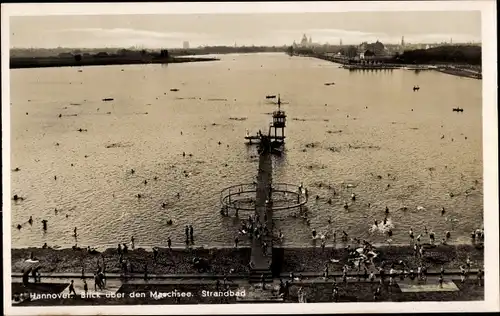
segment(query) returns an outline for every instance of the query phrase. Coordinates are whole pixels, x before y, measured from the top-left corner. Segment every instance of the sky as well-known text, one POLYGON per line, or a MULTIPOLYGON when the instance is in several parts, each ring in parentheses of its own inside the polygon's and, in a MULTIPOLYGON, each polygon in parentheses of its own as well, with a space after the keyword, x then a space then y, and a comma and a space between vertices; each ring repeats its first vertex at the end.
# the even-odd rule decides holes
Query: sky
POLYGON ((372 42, 379 40, 384 43, 400 43, 403 35, 406 43, 432 43, 449 42, 452 38, 454 43, 463 42, 481 42, 481 11, 435 11, 375 12, 287 13, 225 14, 178 14, 94 15, 10 16, 10 48, 49 48, 62 47, 85 48, 124 47, 160 48, 171 48, 182 47, 184 41, 188 41, 191 47, 210 45, 249 46, 253 45, 280 46, 300 42, 303 34, 312 37, 312 42, 338 44, 341 39, 343 44, 358 44, 364 41, 372 42))

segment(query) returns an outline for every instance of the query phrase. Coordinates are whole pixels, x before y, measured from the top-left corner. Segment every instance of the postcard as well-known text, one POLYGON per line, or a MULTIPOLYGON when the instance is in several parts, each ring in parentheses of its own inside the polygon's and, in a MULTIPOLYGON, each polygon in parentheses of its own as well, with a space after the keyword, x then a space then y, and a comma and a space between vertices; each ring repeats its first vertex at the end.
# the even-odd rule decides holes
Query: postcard
POLYGON ((55 315, 323 313, 429 311, 499 311, 497 94, 496 13, 494 1, 370 2, 331 2, 2 4, 2 105, 4 270, 5 314, 10 315, 55 315))

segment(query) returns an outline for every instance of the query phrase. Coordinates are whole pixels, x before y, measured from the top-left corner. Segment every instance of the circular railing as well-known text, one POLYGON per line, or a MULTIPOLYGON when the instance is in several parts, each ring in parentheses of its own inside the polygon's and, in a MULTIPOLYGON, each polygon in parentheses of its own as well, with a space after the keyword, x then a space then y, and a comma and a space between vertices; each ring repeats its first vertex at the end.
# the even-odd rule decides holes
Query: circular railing
MULTIPOLYGON (((247 183, 243 184, 233 185, 222 190, 220 194, 220 201, 223 208, 227 208, 245 211, 254 211, 256 206, 255 202, 257 190, 257 183, 247 183)), ((271 207, 273 211, 297 208, 306 204, 308 199, 307 191, 305 188, 295 185, 283 183, 272 184, 271 191, 271 207)))

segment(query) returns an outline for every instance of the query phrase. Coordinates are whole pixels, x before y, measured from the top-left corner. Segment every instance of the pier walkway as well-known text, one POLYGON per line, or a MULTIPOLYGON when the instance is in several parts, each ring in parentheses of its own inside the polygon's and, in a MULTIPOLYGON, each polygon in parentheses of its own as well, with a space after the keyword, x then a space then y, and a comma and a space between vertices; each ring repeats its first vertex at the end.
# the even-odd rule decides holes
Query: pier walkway
POLYGON ((253 237, 251 255, 251 261, 253 265, 250 272, 250 282, 261 282, 263 274, 265 279, 271 281, 272 277, 271 267, 272 261, 273 216, 272 211, 271 191, 272 181, 272 166, 271 153, 266 151, 260 154, 257 180, 256 199, 256 217, 258 217, 263 227, 267 227, 268 235, 263 235, 259 238, 253 237), (267 248, 264 254, 263 243, 267 243, 267 248))

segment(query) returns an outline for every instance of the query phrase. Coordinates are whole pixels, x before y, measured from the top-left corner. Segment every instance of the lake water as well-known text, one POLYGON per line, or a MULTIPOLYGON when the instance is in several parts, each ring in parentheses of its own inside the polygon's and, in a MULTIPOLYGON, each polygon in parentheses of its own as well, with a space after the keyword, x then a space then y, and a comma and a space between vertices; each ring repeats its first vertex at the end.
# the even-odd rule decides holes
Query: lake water
POLYGON ((275 106, 264 98, 269 94, 280 94, 288 117, 286 154, 275 161, 274 182, 305 184, 313 198, 309 201, 310 225, 284 211, 276 215, 277 226, 283 230, 287 246, 311 244, 311 228, 325 232, 330 217, 333 228, 373 242, 384 242, 388 237, 381 232, 371 230, 373 223, 384 219, 386 205, 390 211, 388 223, 393 226, 392 242, 407 243, 410 226, 419 235, 425 227, 436 232, 439 241, 448 229, 454 242, 467 242, 471 231, 483 225, 482 156, 482 81, 457 77, 431 71, 416 72, 403 70, 350 72, 326 61, 278 54, 250 54, 246 55, 225 55, 217 62, 158 65, 138 65, 76 68, 11 69, 11 168, 21 168, 12 174, 12 192, 26 199, 12 202, 12 247, 40 246, 44 243, 66 247, 74 245, 73 228, 78 227, 78 245, 104 246, 128 241, 133 234, 137 245, 165 245, 169 235, 175 244, 184 244, 184 225, 193 224, 198 245, 231 245, 237 232, 238 221, 220 215, 219 190, 234 184, 254 182, 257 171, 256 149, 244 145, 245 131, 267 130, 275 106), (48 219, 48 231, 43 233, 41 219, 48 219), (463 113, 451 112, 456 105, 465 109, 463 113), (337 196, 327 189, 327 184, 336 188, 337 196), (355 202, 350 201, 352 191, 358 196, 355 202), (349 209, 343 209, 343 200, 349 201, 349 209), (32 227, 27 223, 30 214, 34 221, 32 227), (420 91, 413 92, 413 85, 420 85, 420 91), (342 182, 355 187, 342 189, 342 182), (115 98, 103 103, 102 98, 115 98), (441 217, 442 206, 447 212, 441 217))

